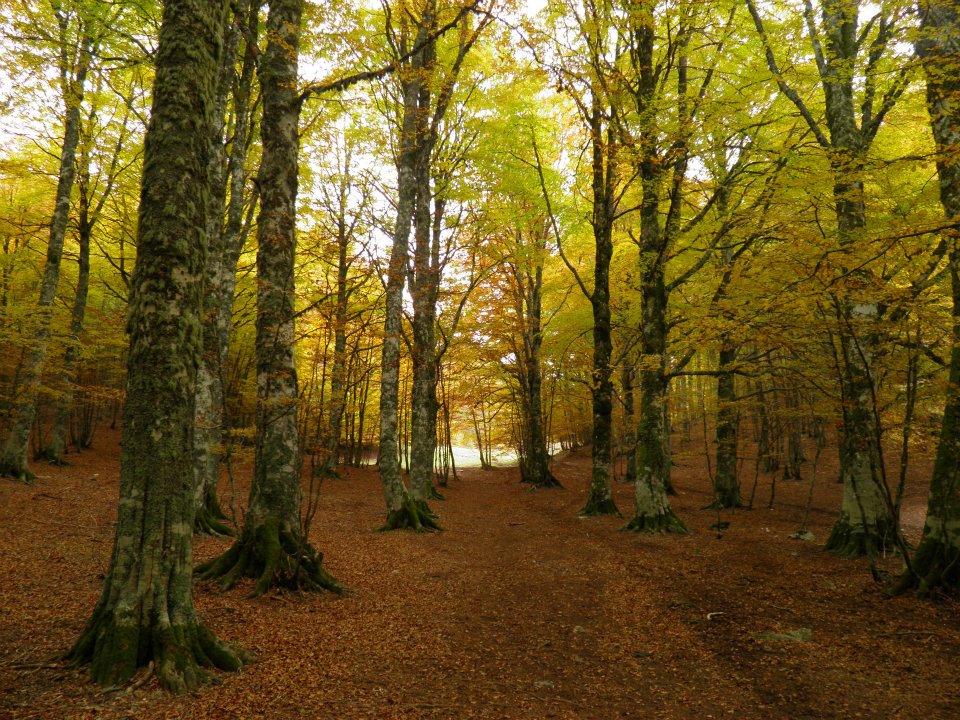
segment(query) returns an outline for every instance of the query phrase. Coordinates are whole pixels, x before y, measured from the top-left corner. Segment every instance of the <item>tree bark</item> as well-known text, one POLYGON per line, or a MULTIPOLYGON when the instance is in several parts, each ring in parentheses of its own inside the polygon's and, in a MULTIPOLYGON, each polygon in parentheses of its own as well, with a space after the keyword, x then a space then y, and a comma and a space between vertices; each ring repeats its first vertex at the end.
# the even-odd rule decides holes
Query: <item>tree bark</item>
POLYGON ((686 532, 686 526, 671 509, 667 494, 670 483, 670 461, 666 449, 667 396, 669 384, 666 372, 667 315, 667 293, 664 277, 667 239, 661 231, 659 209, 664 167, 656 147, 656 132, 651 114, 656 86, 653 58, 655 36, 652 15, 643 19, 634 30, 635 41, 633 63, 638 76, 637 105, 644 118, 640 136, 639 176, 641 181, 640 242, 639 264, 641 307, 640 367, 639 371, 641 396, 637 440, 637 473, 634 496, 635 504, 634 515, 625 529, 646 532, 686 532))
POLYGON ((254 596, 276 587, 343 592, 341 585, 321 567, 322 558, 301 531, 301 461, 297 422, 298 383, 294 355, 295 327, 295 293, 296 205, 298 182, 298 125, 300 105, 297 88, 298 50, 303 0, 272 0, 267 20, 268 45, 259 67, 263 101, 263 152, 259 174, 261 208, 257 224, 257 261, 258 277, 256 343, 258 392, 254 476, 243 530, 238 541, 224 555, 196 568, 202 579, 219 579, 226 589, 243 577, 255 577, 254 596))
POLYGON ((619 514, 611 491, 613 390, 610 364, 612 353, 609 271, 613 248, 612 233, 615 208, 615 171, 616 159, 612 133, 609 128, 604 129, 599 105, 595 99, 590 118, 592 150, 592 188, 593 210, 592 222, 595 245, 594 266, 594 286, 590 298, 593 316, 593 362, 591 392, 592 396, 592 467, 588 498, 578 514, 585 516, 619 514))
POLYGON ((170 0, 165 4, 158 47, 151 119, 147 132, 138 231, 138 254, 134 273, 128 325, 130 336, 127 389, 124 416, 120 499, 113 554, 101 596, 88 625, 67 656, 78 663, 90 663, 93 680, 111 687, 129 681, 138 667, 154 661, 160 685, 174 691, 187 691, 202 682, 205 666, 237 671, 243 659, 240 653, 223 644, 196 618, 192 596, 191 562, 194 505, 192 467, 196 371, 202 347, 202 289, 205 246, 209 134, 225 4, 221 2, 194 3, 170 0))
POLYGON ((219 72, 211 146, 210 174, 211 200, 208 210, 208 237, 209 249, 206 268, 203 321, 204 325, 204 351, 198 372, 195 443, 196 503, 195 531, 208 534, 234 535, 233 529, 225 523, 226 517, 220 506, 217 491, 222 453, 224 408, 223 368, 229 343, 229 324, 222 325, 222 315, 231 316, 238 250, 234 251, 238 237, 227 232, 224 222, 228 187, 242 196, 244 186, 234 187, 228 170, 245 161, 249 91, 252 78, 252 57, 248 50, 244 70, 234 96, 234 131, 232 156, 228 159, 224 136, 228 101, 235 74, 236 57, 243 25, 248 24, 249 2, 244 2, 232 9, 224 30, 224 50, 219 72))
MULTIPOLYGON (((403 108, 400 132, 400 151, 397 159, 398 189, 397 209, 385 296, 384 334, 382 347, 379 442, 377 461, 387 507, 387 518, 382 530, 410 528, 420 531, 438 529, 435 516, 424 502, 417 502, 405 488, 401 475, 398 423, 399 406, 400 342, 403 307, 403 294, 409 258, 409 240, 416 199, 417 165, 419 144, 418 132, 421 125, 418 121, 420 89, 424 60, 422 49, 413 55, 408 66, 401 69, 403 108)), ((414 47, 422 44, 427 32, 427 23, 421 22, 414 40, 414 47)))
POLYGON ((953 345, 950 358, 949 381, 939 441, 930 486, 927 514, 922 537, 911 567, 900 579, 897 590, 915 588, 924 595, 939 588, 955 591, 960 585, 960 155, 960 74, 960 7, 949 0, 931 0, 920 4, 920 38, 916 44, 916 51, 923 64, 927 81, 927 104, 936 148, 941 201, 946 217, 954 224, 944 233, 950 244, 949 263, 952 297, 953 345))

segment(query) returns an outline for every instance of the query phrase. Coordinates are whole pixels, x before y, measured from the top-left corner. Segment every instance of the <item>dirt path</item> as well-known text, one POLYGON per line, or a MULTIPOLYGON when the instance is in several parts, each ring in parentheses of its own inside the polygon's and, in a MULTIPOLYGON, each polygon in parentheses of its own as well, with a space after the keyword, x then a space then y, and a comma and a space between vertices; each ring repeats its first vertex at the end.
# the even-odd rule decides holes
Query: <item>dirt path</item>
MULTIPOLYGON (((115 458, 85 455, 72 467, 51 471, 33 488, 0 483, 0 612, 0 718, 723 718, 954 718, 959 716, 960 615, 955 604, 882 599, 863 563, 837 560, 809 544, 792 540, 807 487, 797 483, 780 486, 778 509, 736 513, 722 540, 706 528, 717 516, 702 509, 708 493, 693 459, 678 467, 676 505, 692 530, 685 537, 651 537, 620 533, 620 518, 579 520, 574 516, 585 495, 589 458, 577 455, 555 465, 565 490, 532 493, 517 483, 515 470, 464 472, 438 506, 445 532, 431 535, 373 532, 383 513, 378 481, 372 470, 353 471, 325 485, 314 536, 330 570, 353 590, 347 598, 277 594, 257 599, 198 586, 196 598, 201 616, 222 636, 256 652, 261 661, 189 697, 171 698, 149 683, 136 693, 99 694, 80 673, 57 667, 23 667, 64 649, 80 629, 98 594, 109 552, 116 495, 115 458)), ((811 528, 823 540, 840 489, 826 484, 818 493, 811 528)), ((223 549, 224 541, 201 538, 195 552, 199 561, 223 549)), ((630 509, 630 487, 616 486, 617 501, 625 512, 630 509)))

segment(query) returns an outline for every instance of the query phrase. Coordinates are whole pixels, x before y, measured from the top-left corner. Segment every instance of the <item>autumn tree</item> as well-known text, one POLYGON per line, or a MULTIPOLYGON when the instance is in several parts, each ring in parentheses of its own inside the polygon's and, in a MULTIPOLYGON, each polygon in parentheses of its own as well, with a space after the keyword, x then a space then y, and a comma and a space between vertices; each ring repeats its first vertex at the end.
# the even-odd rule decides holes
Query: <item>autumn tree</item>
POLYGON ((300 99, 297 86, 298 52, 303 0, 282 0, 271 3, 267 19, 267 48, 258 65, 264 105, 262 124, 263 153, 258 176, 260 191, 260 212, 257 224, 257 317, 256 321, 257 405, 254 475, 244 526, 240 538, 226 553, 196 568, 204 579, 220 579, 223 587, 230 587, 243 577, 255 577, 254 594, 261 594, 275 586, 342 592, 342 586, 321 567, 322 555, 315 550, 301 530, 301 460, 297 422, 298 383, 294 355, 295 323, 295 265, 300 99))
POLYGON ((60 149, 60 164, 42 282, 37 303, 37 313, 31 345, 22 370, 20 385, 11 411, 12 421, 0 451, 0 475, 8 475, 27 482, 34 477, 28 466, 28 451, 36 410, 36 400, 49 344, 51 319, 55 300, 76 172, 76 154, 80 136, 81 112, 88 72, 107 19, 99 17, 100 9, 84 5, 63 5, 59 2, 52 5, 53 19, 57 29, 55 47, 60 98, 64 106, 62 143, 60 149))
POLYGON ((927 515, 920 544, 911 565, 901 578, 897 590, 916 588, 924 594, 939 588, 956 589, 960 580, 960 157, 960 120, 958 66, 960 62, 960 12, 955 2, 934 0, 918 4, 920 24, 916 53, 922 63, 927 83, 927 103, 931 127, 937 150, 936 160, 940 186, 940 198, 948 224, 942 235, 948 244, 948 268, 952 306, 952 338, 949 361, 949 380, 939 439, 930 484, 927 515))
POLYGON ((137 668, 153 661, 161 686, 174 691, 187 691, 204 680, 204 667, 238 670, 243 656, 223 643, 195 616, 192 591, 192 535, 194 508, 192 465, 196 373, 202 345, 201 317, 207 221, 209 145, 225 3, 194 3, 171 0, 165 4, 157 54, 151 121, 147 132, 136 261, 128 327, 130 342, 121 463, 120 500, 113 553, 101 596, 85 630, 67 655, 77 663, 90 663, 93 680, 112 687, 130 680, 137 668))

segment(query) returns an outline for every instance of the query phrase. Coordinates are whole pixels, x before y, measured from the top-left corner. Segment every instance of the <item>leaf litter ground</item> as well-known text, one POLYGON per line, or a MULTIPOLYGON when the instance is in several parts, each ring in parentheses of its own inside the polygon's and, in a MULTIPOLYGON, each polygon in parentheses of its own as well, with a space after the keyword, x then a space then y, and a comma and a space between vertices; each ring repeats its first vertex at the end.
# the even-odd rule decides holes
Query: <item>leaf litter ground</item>
MULTIPOLYGON (((755 510, 723 513, 730 526, 717 538, 717 512, 703 509, 710 499, 706 465, 693 447, 677 448, 674 506, 692 529, 687 536, 647 536, 620 532, 622 518, 576 519, 589 479, 589 449, 556 459, 554 471, 566 489, 534 492, 519 484, 516 468, 462 471, 439 503, 444 533, 374 532, 385 512, 375 469, 348 470, 325 484, 311 539, 326 554, 325 567, 352 589, 347 597, 277 593, 250 600, 245 586, 225 594, 201 584, 194 593, 200 616, 222 637, 254 652, 260 660, 237 675, 222 675, 193 695, 170 697, 148 677, 133 690, 105 692, 87 682, 85 673, 50 660, 79 634, 97 598, 110 554, 117 493, 117 437, 103 434, 99 450, 72 456, 69 468, 38 467, 41 476, 32 487, 0 482, 0 718, 216 718, 678 718, 903 718, 960 718, 960 608, 955 600, 886 599, 865 562, 837 559, 821 550, 841 498, 835 466, 822 459, 810 523, 816 542, 794 541, 806 499, 807 482, 778 482, 775 509, 767 510, 771 475, 761 476, 755 510)), ((903 514, 908 535, 915 542, 922 524, 927 466, 918 463, 903 514)), ((205 560, 227 547, 225 540, 202 538, 196 542, 195 560, 205 560)), ((617 483, 614 494, 623 513, 632 507, 631 487, 617 483)), ((893 557, 881 561, 881 570, 896 574, 901 562, 893 557)))

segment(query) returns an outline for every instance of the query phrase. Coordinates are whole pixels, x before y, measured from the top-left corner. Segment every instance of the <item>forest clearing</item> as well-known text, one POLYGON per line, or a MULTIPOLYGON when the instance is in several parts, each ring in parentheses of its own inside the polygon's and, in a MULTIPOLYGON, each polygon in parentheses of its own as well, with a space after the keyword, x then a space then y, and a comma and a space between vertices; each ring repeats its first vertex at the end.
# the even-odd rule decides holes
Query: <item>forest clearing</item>
MULTIPOLYGON (((116 459, 107 436, 96 452, 83 453, 70 468, 50 468, 34 487, 3 486, 0 517, 0 717, 25 719, 134 718, 636 718, 917 718, 950 720, 960 713, 956 661, 960 654, 960 615, 956 601, 917 603, 912 597, 887 598, 871 578, 866 562, 836 558, 822 549, 841 491, 834 462, 824 461, 809 524, 817 541, 791 540, 804 513, 808 482, 780 482, 774 509, 767 509, 771 476, 762 476, 755 509, 723 512, 731 526, 718 537, 715 511, 704 510, 711 493, 698 441, 678 449, 676 506, 692 530, 682 538, 621 533, 622 517, 576 519, 590 473, 588 449, 558 459, 552 467, 566 489, 532 492, 518 481, 518 469, 467 470, 447 490, 442 534, 375 533, 381 518, 379 483, 372 468, 347 470, 344 478, 326 481, 314 542, 328 551, 330 570, 351 589, 348 596, 278 593, 248 599, 249 583, 225 594, 206 584, 196 590, 197 607, 218 634, 255 652, 261 661, 189 696, 170 697, 152 677, 135 691, 104 692, 65 664, 42 665, 72 642, 99 590, 110 547, 116 490, 116 459)), ((907 494, 906 533, 915 542, 926 494, 913 479, 907 494)), ((223 548, 225 541, 206 538, 196 542, 200 561, 223 548)), ((614 495, 626 506, 630 487, 618 482, 614 495)), ((896 574, 900 560, 889 557, 880 567, 896 574)))

